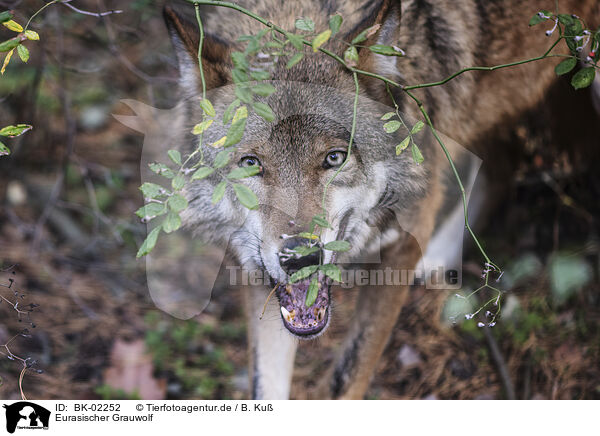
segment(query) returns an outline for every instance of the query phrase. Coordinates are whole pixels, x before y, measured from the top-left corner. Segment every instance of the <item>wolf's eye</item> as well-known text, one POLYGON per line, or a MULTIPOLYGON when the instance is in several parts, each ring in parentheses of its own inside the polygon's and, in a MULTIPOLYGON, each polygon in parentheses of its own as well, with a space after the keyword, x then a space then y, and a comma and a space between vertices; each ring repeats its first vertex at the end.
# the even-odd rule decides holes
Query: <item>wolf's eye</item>
POLYGON ((343 164, 346 158, 346 152, 340 151, 331 151, 326 157, 325 161, 323 163, 323 167, 327 169, 329 168, 338 167, 343 164))
POLYGON ((240 159, 239 165, 240 167, 244 167, 261 166, 261 164, 258 158, 254 156, 245 156, 240 159))

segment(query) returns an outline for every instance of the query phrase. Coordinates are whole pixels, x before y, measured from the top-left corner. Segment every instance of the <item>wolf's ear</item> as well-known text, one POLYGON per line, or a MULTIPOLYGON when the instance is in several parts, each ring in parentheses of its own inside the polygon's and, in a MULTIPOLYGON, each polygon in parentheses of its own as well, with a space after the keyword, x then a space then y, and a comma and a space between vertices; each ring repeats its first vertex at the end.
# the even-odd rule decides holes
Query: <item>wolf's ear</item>
MULTIPOLYGON (((198 60, 199 31, 196 22, 191 22, 180 13, 167 4, 162 11, 177 57, 180 74, 180 81, 183 92, 186 96, 196 95, 201 88, 201 83, 198 60)), ((229 46, 218 38, 209 34, 205 34, 202 52, 202 63, 205 80, 208 89, 224 85, 227 81, 229 68, 227 64, 229 53, 229 46)))
POLYGON ((366 41, 359 43, 365 47, 359 48, 359 68, 371 71, 379 72, 392 78, 390 75, 397 76, 396 64, 398 57, 392 56, 377 55, 371 52, 367 47, 374 44, 378 44, 392 46, 397 46, 400 36, 401 0, 383 0, 376 4, 364 20, 344 38, 349 42, 355 37, 365 30, 373 26, 377 26, 366 41))

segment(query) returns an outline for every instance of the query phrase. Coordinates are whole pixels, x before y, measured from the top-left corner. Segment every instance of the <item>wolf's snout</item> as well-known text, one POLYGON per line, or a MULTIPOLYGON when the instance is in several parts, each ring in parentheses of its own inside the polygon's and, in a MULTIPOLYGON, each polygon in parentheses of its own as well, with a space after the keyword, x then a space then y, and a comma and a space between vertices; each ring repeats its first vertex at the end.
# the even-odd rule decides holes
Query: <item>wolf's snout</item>
POLYGON ((297 237, 286 238, 279 254, 279 262, 284 271, 288 274, 292 274, 304 267, 318 264, 321 256, 321 250, 319 249, 309 254, 302 256, 300 255, 303 249, 308 249, 314 246, 309 239, 297 237))

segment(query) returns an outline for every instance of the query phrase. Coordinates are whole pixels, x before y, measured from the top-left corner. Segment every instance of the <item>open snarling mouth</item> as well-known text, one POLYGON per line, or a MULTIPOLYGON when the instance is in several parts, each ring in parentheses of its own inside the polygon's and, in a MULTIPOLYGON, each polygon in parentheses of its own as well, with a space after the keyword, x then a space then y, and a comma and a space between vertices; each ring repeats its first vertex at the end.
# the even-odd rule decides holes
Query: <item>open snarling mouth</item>
MULTIPOLYGON (((295 282, 280 283, 275 286, 274 280, 271 278, 280 306, 280 311, 284 326, 294 335, 302 339, 311 339, 317 337, 325 331, 329 324, 331 313, 330 305, 331 301, 330 289, 333 282, 330 275, 326 275, 320 267, 326 266, 318 264, 322 259, 322 252, 311 251, 312 259, 310 254, 298 257, 305 261, 296 263, 296 257, 286 255, 282 265, 293 268, 287 272, 291 274, 299 269, 312 265, 317 271, 307 277, 295 282), (311 282, 316 279, 317 290, 311 290, 311 282), (316 261, 314 264, 309 261, 316 261)), ((353 210, 349 209, 344 215, 340 221, 336 242, 343 241, 350 216, 353 210)), ((330 249, 333 253, 327 265, 336 267, 337 249, 329 248, 327 244, 318 244, 319 248, 330 249)), ((308 248, 312 250, 315 245, 309 240, 308 248)), ((280 253, 280 262, 286 253, 280 253)), ((295 248, 292 253, 299 249, 295 248)))
POLYGON ((307 306, 306 302, 310 284, 312 278, 307 278, 294 283, 281 284, 277 285, 276 294, 280 304, 280 310, 284 325, 291 333, 303 339, 310 339, 315 337, 324 332, 329 323, 330 309, 330 292, 331 280, 323 274, 319 272, 317 281, 318 287, 316 298, 313 304, 307 306))

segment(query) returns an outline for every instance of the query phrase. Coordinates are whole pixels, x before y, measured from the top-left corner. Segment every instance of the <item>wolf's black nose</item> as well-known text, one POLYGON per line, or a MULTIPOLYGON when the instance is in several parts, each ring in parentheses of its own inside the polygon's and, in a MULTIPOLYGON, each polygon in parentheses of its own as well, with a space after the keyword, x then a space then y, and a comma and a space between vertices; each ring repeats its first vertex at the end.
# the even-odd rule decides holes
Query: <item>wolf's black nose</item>
POLYGON ((297 237, 286 238, 279 256, 280 264, 286 273, 292 274, 304 267, 311 265, 318 265, 321 257, 322 253, 318 246, 312 245, 309 239, 297 237), (306 253, 310 253, 303 256, 300 255, 306 253))

